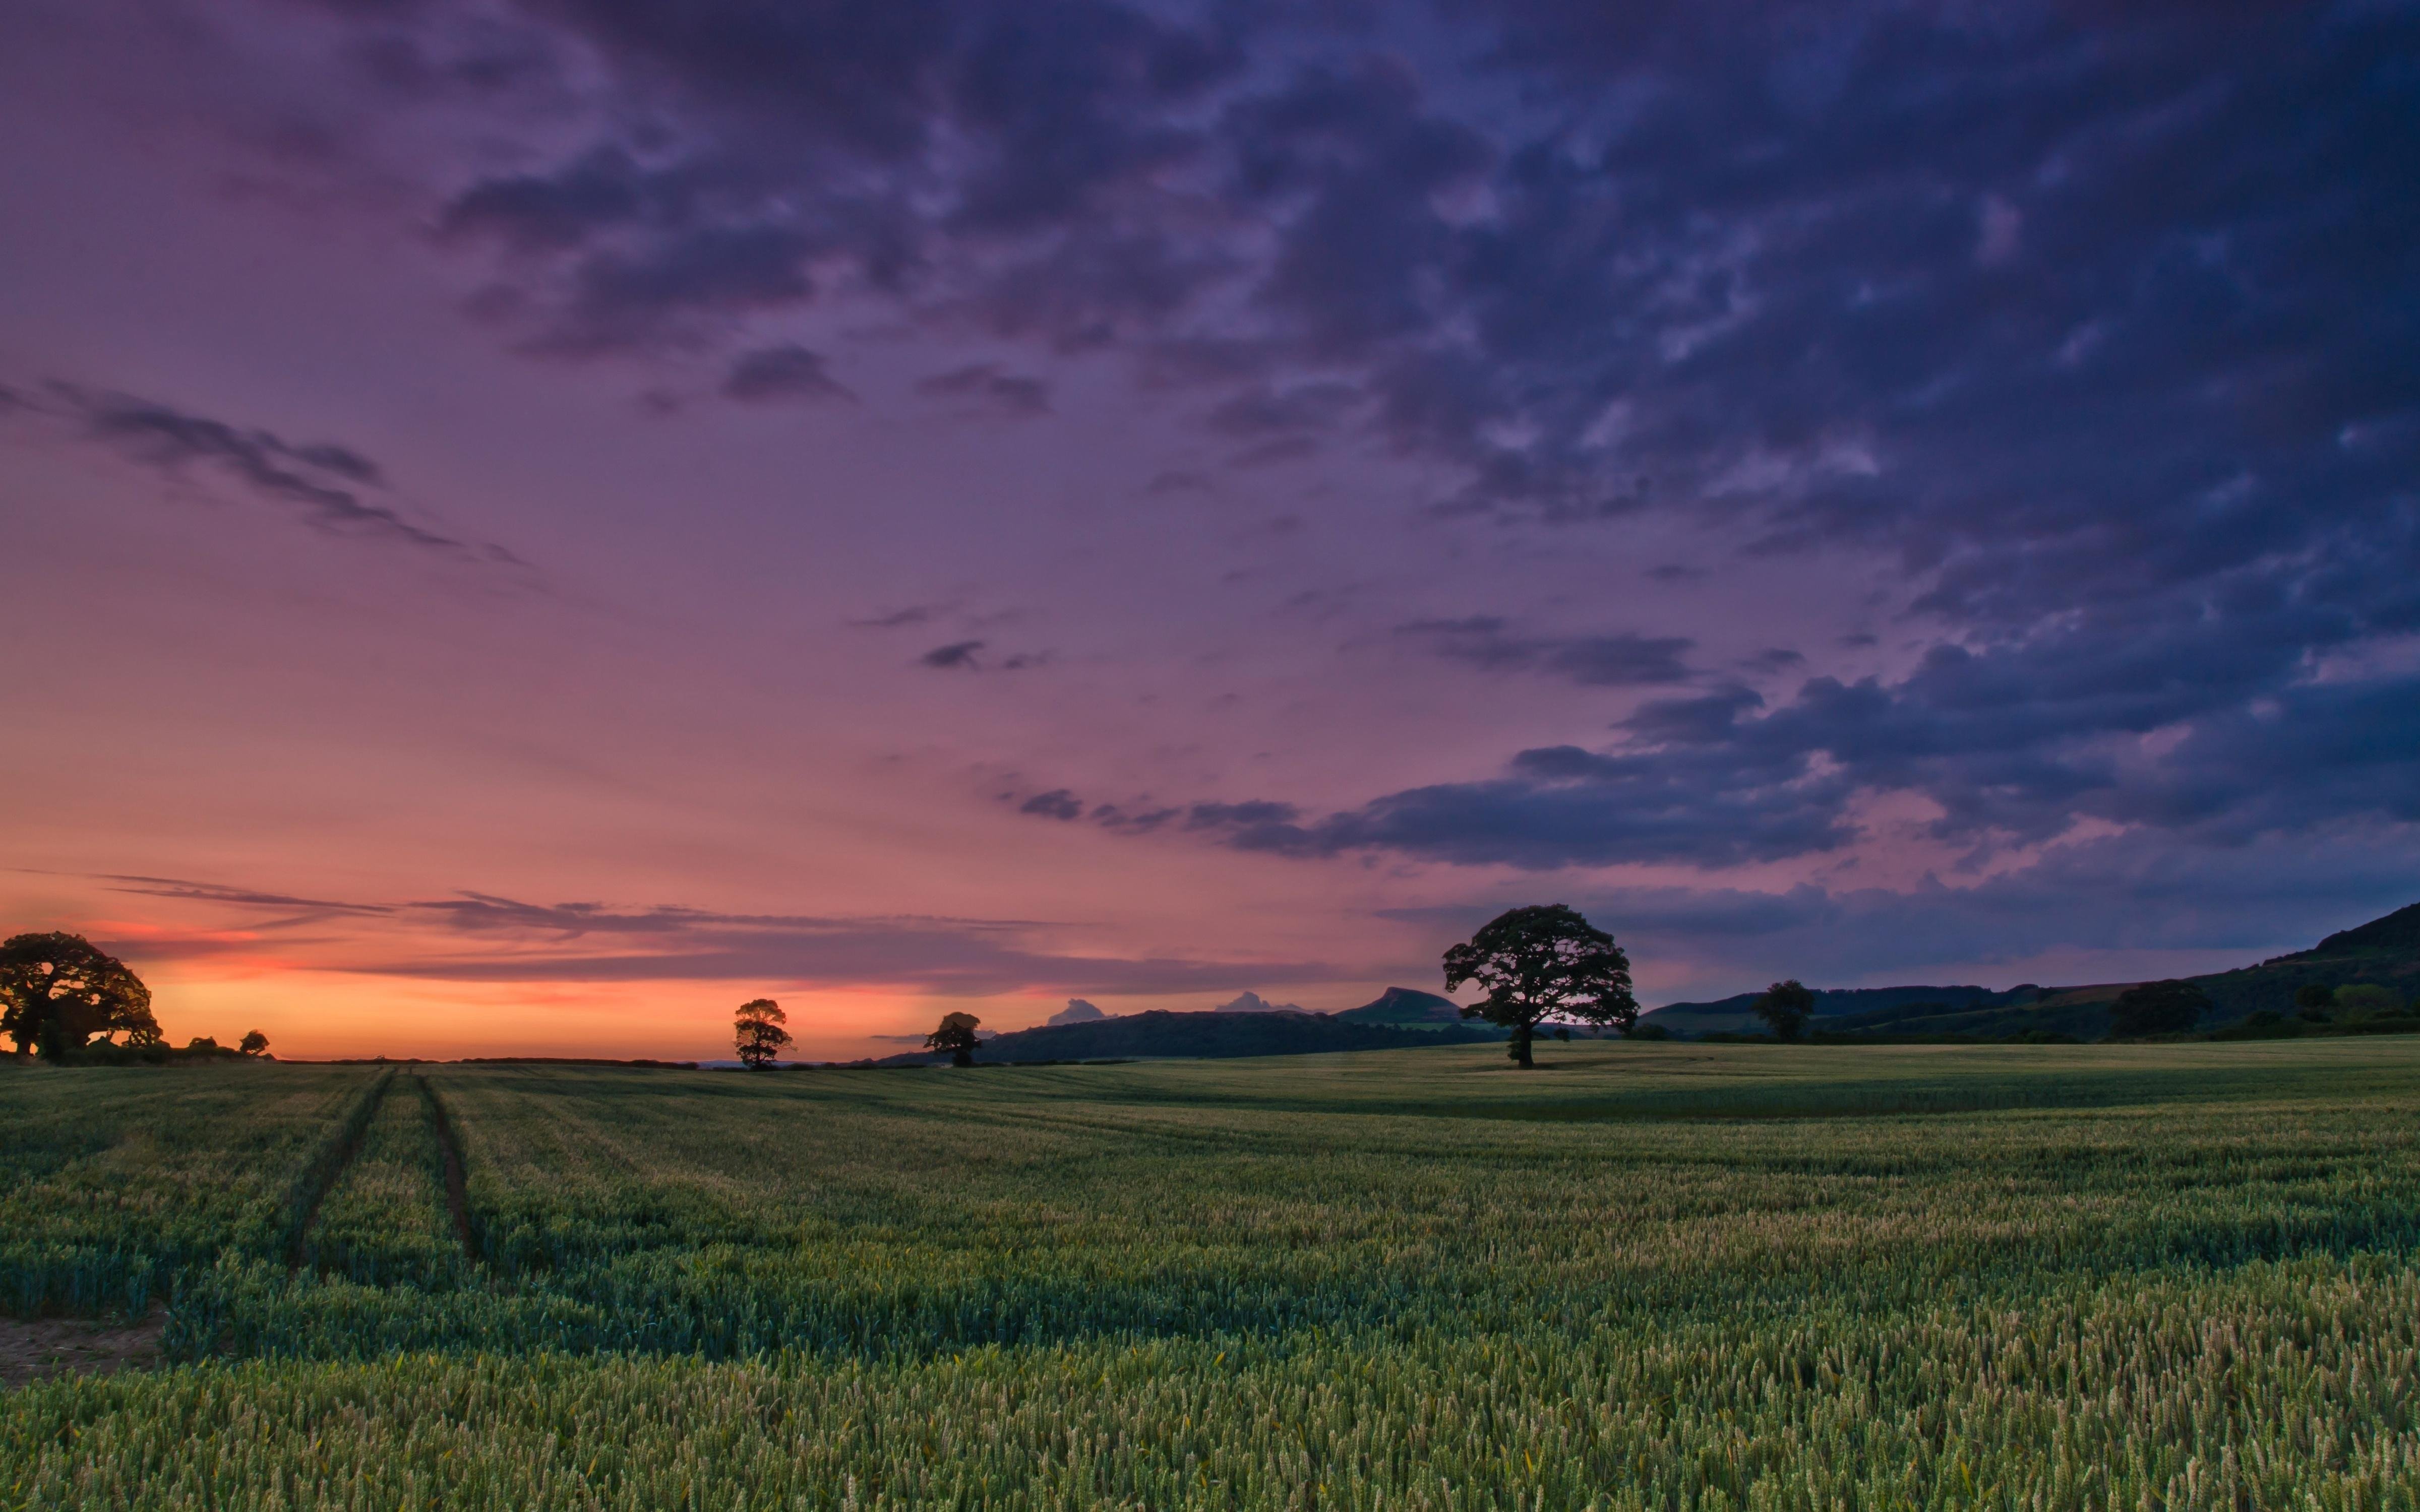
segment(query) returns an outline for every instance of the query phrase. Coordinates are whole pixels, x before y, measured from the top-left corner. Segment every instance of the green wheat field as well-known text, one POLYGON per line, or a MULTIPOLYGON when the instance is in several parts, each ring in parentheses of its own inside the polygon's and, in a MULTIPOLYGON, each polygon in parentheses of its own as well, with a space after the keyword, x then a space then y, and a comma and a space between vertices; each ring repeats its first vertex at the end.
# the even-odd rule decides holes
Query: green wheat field
POLYGON ((2413 1508, 2420 1497, 2420 1043, 2327 1041, 2157 1045, 1816 1047, 1552 1043, 1526 1074, 1486 1045, 1277 1060, 747 1074, 536 1066, 0 1069, 0 1309, 18 1316, 166 1313, 166 1368, 27 1384, 0 1396, 0 1508, 790 1508, 797 1507, 2413 1508), (458 1152, 459 1214, 447 1204, 448 1140, 458 1152))

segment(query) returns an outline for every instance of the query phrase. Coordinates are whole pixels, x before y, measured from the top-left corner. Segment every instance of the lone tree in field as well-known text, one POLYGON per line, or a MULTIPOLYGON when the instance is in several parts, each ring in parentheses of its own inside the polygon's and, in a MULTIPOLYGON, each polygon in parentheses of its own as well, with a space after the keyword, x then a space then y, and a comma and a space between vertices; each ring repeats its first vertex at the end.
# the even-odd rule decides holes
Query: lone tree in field
POLYGON ((1754 1001, 1751 1011, 1766 1023, 1777 1039, 1792 1042, 1799 1038, 1814 1011, 1816 1000, 1815 993, 1794 979, 1773 984, 1754 1001))
POLYGON ((131 969, 75 934, 51 933, 19 934, 0 944, 0 1033, 12 1037, 19 1056, 37 1049, 47 1059, 76 1052, 97 1038, 110 1043, 122 1032, 130 1045, 157 1045, 163 1041, 150 1010, 150 993, 131 969))
POLYGON ((248 1057, 261 1057, 267 1053, 271 1041, 263 1032, 256 1028, 246 1032, 240 1041, 238 1047, 240 1053, 248 1057))
POLYGON ((750 1071, 762 1071, 769 1068, 780 1051, 792 1043, 792 1036, 785 1030, 786 1015, 775 1000, 761 997, 740 1006, 735 1021, 737 1057, 750 1071))
POLYGON ((935 1053, 948 1052, 952 1057, 952 1065, 958 1067, 971 1066, 973 1054, 979 1042, 976 1031, 980 1022, 976 1016, 961 1011, 953 1011, 944 1015, 937 1027, 925 1040, 925 1049, 935 1053))
POLYGON ((1484 926, 1467 942, 1451 947, 1444 955, 1445 988, 1449 993, 1472 980, 1487 991, 1482 1003, 1461 1008, 1463 1018, 1483 1018, 1512 1030, 1508 1057, 1523 1068, 1533 1067, 1531 1044, 1537 1024, 1550 1018, 1616 1026, 1627 1034, 1638 1018, 1627 958, 1611 935, 1590 925, 1580 914, 1564 904, 1513 908, 1484 926))
POLYGON ((2111 1038, 2133 1039, 2159 1033, 2180 1032, 2191 1028, 2212 1003, 2202 988, 2185 980, 2173 980, 2136 985, 2120 994, 2111 1007, 2111 1038))

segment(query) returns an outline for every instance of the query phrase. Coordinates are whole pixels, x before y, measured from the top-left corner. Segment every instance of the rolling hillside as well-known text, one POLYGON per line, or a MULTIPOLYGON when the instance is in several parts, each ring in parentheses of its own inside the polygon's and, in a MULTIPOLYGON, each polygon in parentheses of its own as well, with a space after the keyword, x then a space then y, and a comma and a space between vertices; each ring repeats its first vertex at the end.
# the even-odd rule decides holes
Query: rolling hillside
POLYGON ((1357 1008, 1339 1011, 1329 1016, 1340 1022, 1410 1028, 1428 1029, 1465 1024, 1458 1003, 1435 994, 1401 987, 1388 987, 1377 999, 1357 1008))
MULTIPOLYGON (((1407 1028, 1342 1021, 1336 1017, 1304 1012, 1153 1011, 1004 1033, 985 1041, 976 1057, 985 1063, 1171 1057, 1218 1058, 1382 1049, 1483 1041, 1498 1037, 1492 1031, 1455 1025, 1407 1028)), ((923 1052, 910 1052, 873 1062, 879 1065, 928 1064, 937 1057, 923 1052)))
MULTIPOLYGON (((1815 1012, 1819 1019, 1863 1017, 1922 1005, 1930 1011, 1950 1011, 1996 1007, 2031 998, 2041 990, 2029 985, 2000 993, 1978 986, 1912 985, 1877 988, 1817 990, 1815 1012)), ((1763 1026, 1751 1011, 1758 993, 1743 993, 1724 999, 1669 1004, 1642 1016, 1642 1022, 1658 1025, 1676 1034, 1694 1035, 1721 1032, 1759 1032, 1763 1026)))
MULTIPOLYGON (((1881 1037, 1960 1037, 2004 1039, 2037 1032, 2090 1040, 2107 1034, 2109 1006, 2133 981, 2073 986, 2019 986, 2000 993, 1976 986, 1910 986, 1817 992, 1815 1032, 1869 1034, 1881 1037)), ((2360 983, 2380 984, 2408 1002, 2420 993, 2420 903, 2362 925, 2329 935, 2314 948, 2232 970, 2187 979, 2205 989, 2215 1006, 2200 1027, 2219 1027, 2263 1010, 2290 1015, 2298 990, 2315 984, 2335 988, 2360 983)), ((1757 1031, 1763 1027, 1750 1011, 1757 994, 1743 994, 1717 1001, 1673 1003, 1642 1018, 1679 1035, 1757 1031)))

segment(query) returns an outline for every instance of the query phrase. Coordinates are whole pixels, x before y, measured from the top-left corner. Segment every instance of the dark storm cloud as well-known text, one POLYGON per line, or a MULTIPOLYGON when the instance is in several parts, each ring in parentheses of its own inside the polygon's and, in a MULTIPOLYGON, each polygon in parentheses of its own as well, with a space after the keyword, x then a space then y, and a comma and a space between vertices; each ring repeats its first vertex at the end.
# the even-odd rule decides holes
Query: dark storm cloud
POLYGON ((824 357, 793 343, 749 350, 735 359, 720 390, 724 397, 744 402, 759 402, 780 399, 824 400, 831 399, 855 400, 854 394, 830 376, 824 357))
POLYGON ((1481 616, 1460 619, 1417 621, 1397 627, 1397 634, 1421 641, 1435 655, 1485 669, 1532 671, 1587 687, 1643 686, 1684 682, 1691 674, 1682 656, 1695 643, 1686 638, 1640 636, 1633 633, 1590 636, 1538 637, 1513 634, 1500 617, 1481 616))
MULTIPOLYGON (((1462 471, 1461 506, 1575 521, 1668 501, 1750 517, 1770 551, 1859 543, 1938 574, 1959 614, 2024 623, 2052 601, 2167 579, 2307 541, 2311 508, 2376 510, 2420 441, 2391 423, 2416 408, 2412 200, 2391 188, 2420 172, 2411 59, 2420 23, 2398 8, 2265 11, 1995 9, 1987 17, 1879 3, 1791 24, 1756 8, 1511 8, 1443 31, 1405 19, 1397 45, 1322 23, 1074 3, 1009 8, 931 0, 877 21, 838 6, 769 9, 735 0, 677 8, 599 1, 545 13, 612 60, 623 87, 677 102, 651 137, 605 135, 551 168, 474 181, 454 199, 444 229, 515 248, 514 278, 558 316, 557 349, 622 349, 681 329, 687 316, 810 301, 828 265, 940 322, 970 318, 1063 350, 1122 342, 1154 367, 1230 391, 1208 409, 1215 426, 1264 433, 1355 424, 1462 471), (2366 459, 2339 441, 2364 424, 2387 440, 2366 459), (2226 488, 2243 490, 2215 530, 2198 517, 2226 488), (1205 301, 1251 316, 1204 325, 1205 301)), ((1035 380, 967 371, 969 390, 1032 409, 1035 380)))
POLYGON ((931 0, 874 20, 848 7, 595 2, 542 13, 607 57, 621 88, 674 102, 646 134, 605 135, 548 168, 478 179, 456 195, 442 226, 562 263, 515 274, 570 321, 563 340, 627 345, 689 310, 736 311, 815 298, 808 264, 830 264, 938 318, 979 317, 1065 349, 1121 340, 1159 360, 1223 345, 1223 423, 1249 423, 1307 362, 1352 371, 1318 383, 1374 399, 1367 423, 1400 444, 1466 469, 1467 503, 1573 518, 1712 493, 1764 516, 1775 544, 1876 540, 1935 564, 2009 531, 2048 546, 2061 517, 2153 494, 2155 515, 2242 469, 2277 488, 2282 464, 2320 465, 2341 428, 2413 407, 2410 198, 2390 191, 2415 167, 2411 16, 2393 8, 2237 12, 2212 24, 2181 9, 2125 11, 2100 24, 2069 8, 2005 8, 1978 16, 1875 4, 1790 25, 1754 8, 1514 8, 1448 32, 1406 20, 1396 46, 1306 16, 1283 22, 1215 8, 1197 20, 1102 2, 1005 7, 931 0), (1188 316, 1208 295, 1259 316, 1220 338, 1188 316), (2087 443, 2125 436, 2130 467, 2087 443))
MULTIPOLYGON (((568 0, 528 8, 530 23, 597 60, 598 127, 511 170, 456 173, 437 237, 492 269, 500 311, 545 352, 586 357, 746 344, 749 320, 845 294, 887 303, 914 330, 1020 345, 1029 355, 928 378, 924 392, 1010 416, 1047 408, 1047 361, 1112 352, 1255 465, 1277 467, 1355 439, 1415 464, 1432 507, 1528 532, 1667 511, 1813 573, 1844 553, 1897 567, 1898 641, 1933 651, 1887 681, 1811 680, 1765 704, 1740 688, 1649 704, 1608 748, 1524 751, 1493 776, 1388 795, 1327 816, 1252 802, 1187 808, 1195 831, 1255 849, 1316 856, 1355 849, 1524 866, 1789 857, 1845 845, 1859 794, 1917 793, 1940 806, 1939 834, 1978 844, 2037 841, 2092 817, 2213 846, 2355 815, 2407 814, 2409 678, 2359 666, 2420 623, 2420 11, 2411 7, 1859 3, 1832 8, 1451 1, 1436 11, 911 0, 900 6, 568 0)), ((1469 621, 1418 632, 1444 656, 1603 687, 1680 682, 1687 643, 1646 635, 1559 640, 1469 621)), ((283 447, 146 438, 335 522, 372 486, 283 447)), ((976 666, 970 640, 927 654, 935 667, 976 666)), ((1740 670, 1788 675, 1787 646, 1740 670)))
POLYGON ((1158 226, 1099 212, 1202 148, 1203 132, 1171 123, 1243 62, 1222 28, 1175 26, 1122 5, 1064 0, 1012 8, 933 0, 880 9, 826 4, 769 8, 752 0, 708 0, 683 7, 593 0, 540 13, 608 61, 613 87, 659 105, 644 130, 606 135, 551 168, 480 178, 459 189, 439 220, 447 239, 488 239, 509 251, 508 281, 544 318, 539 349, 579 356, 635 351, 700 335, 700 318, 811 301, 822 290, 811 264, 866 288, 929 301, 999 329, 1078 346, 1180 302, 1198 279, 1197 255, 1158 226))
POLYGON ((1498 779, 1410 789, 1375 799, 1357 810, 1307 820, 1294 805, 1265 801, 1196 805, 1187 823, 1238 849, 1302 857, 1354 851, 1388 851, 1434 861, 1549 869, 1576 865, 1680 861, 1713 868, 1837 850, 1854 838, 1845 815, 1853 786, 1796 760, 1737 759, 1717 772, 1704 760, 1659 752, 1601 754, 1559 746, 1522 751, 1498 779))
POLYGON ((255 499, 298 510, 305 521, 318 528, 381 539, 466 560, 519 564, 519 559, 500 547, 473 543, 433 532, 406 517, 397 508, 365 496, 388 488, 380 465, 351 448, 329 442, 290 442, 265 428, 239 426, 152 400, 55 382, 48 386, 48 409, 70 423, 83 438, 182 482, 200 472, 239 486, 255 499))
MULTIPOLYGON (((1834 852, 1856 836, 1852 806, 1862 793, 1917 793, 1939 806, 1934 837, 1977 847, 2051 841, 2080 818, 2100 819, 2206 845, 2231 846, 2356 815, 2402 824, 2420 821, 2420 674, 2310 681, 2294 649, 2318 632, 2273 643, 2265 658, 2251 644, 2147 630, 2129 656, 2111 656, 2090 633, 1982 655, 1942 646, 1900 683, 1814 678, 1777 708, 1745 687, 1645 703, 1622 724, 1626 741, 1604 752, 1561 746, 1523 751, 1495 779, 1411 789, 1317 820, 1274 802, 1197 805, 1195 825, 1241 849, 1309 856, 1373 849, 1436 860, 1539 868, 1677 861, 1708 867, 1834 852)), ((2261 619, 2247 615, 2245 640, 2258 640, 2261 619)))

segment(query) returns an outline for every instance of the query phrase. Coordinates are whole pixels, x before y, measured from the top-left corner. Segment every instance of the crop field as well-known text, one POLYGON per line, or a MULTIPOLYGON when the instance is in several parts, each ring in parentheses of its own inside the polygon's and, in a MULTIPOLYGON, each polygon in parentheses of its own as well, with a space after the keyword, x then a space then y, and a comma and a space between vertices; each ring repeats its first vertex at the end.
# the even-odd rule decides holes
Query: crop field
POLYGON ((2305 1041, 2118 1046, 1549 1045, 1528 1074, 1485 1045, 1266 1060, 751 1075, 568 1067, 0 1068, 0 1311, 166 1313, 167 1369, 26 1385, 0 1396, 0 1508, 475 1507, 2420 1508, 2420 1043, 2305 1041))

